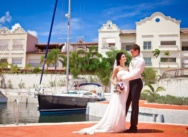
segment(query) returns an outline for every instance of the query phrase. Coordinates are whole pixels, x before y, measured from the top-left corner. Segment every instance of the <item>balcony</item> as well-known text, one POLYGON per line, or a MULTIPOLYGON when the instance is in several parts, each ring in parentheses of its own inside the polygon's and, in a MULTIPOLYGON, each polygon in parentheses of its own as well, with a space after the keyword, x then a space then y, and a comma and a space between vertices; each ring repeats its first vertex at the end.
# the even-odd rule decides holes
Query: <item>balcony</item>
POLYGON ((188 68, 188 63, 182 63, 182 68, 188 68))
POLYGON ((159 49, 162 51, 179 51, 180 50, 178 46, 179 45, 159 45, 159 49))
POLYGON ((25 52, 23 48, 15 48, 11 49, 11 52, 12 54, 17 53, 24 53, 25 52))
POLYGON ((160 66, 160 68, 179 68, 179 64, 176 62, 159 62, 160 66))
POLYGON ((182 57, 188 57, 188 51, 182 51, 181 53, 182 57))
POLYGON ((0 53, 8 53, 9 51, 8 46, 0 46, 0 53))

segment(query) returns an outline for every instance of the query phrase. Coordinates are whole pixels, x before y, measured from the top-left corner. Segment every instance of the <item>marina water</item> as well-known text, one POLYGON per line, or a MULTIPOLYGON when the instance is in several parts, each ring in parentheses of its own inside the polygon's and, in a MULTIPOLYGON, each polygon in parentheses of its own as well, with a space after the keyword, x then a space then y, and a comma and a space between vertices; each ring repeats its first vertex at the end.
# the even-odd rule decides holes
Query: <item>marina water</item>
MULTIPOLYGON (((35 123, 54 123, 67 122, 71 122, 90 121, 97 121, 101 118, 98 117, 95 117, 89 116, 84 113, 59 114, 41 115, 40 114, 38 110, 38 104, 36 103, 21 103, 19 104, 18 123, 22 124, 35 123)), ((15 111, 14 109, 15 105, 13 102, 8 102, 5 104, 0 104, 0 124, 4 124, 4 125, 17 123, 16 122, 15 111)))

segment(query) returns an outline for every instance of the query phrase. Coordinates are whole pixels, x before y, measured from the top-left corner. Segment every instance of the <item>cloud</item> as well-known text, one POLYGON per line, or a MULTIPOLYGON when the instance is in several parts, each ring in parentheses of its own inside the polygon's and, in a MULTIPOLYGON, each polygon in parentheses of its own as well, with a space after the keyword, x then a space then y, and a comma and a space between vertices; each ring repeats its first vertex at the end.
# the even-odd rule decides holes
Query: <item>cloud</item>
POLYGON ((5 14, 5 16, 0 17, 0 23, 10 22, 12 18, 10 15, 9 11, 8 10, 5 14))
POLYGON ((143 11, 151 11, 151 10, 156 8, 157 7, 161 7, 166 6, 172 4, 172 0, 162 0, 159 2, 143 3, 136 5, 129 6, 127 5, 119 6, 111 8, 105 9, 104 13, 108 16, 111 17, 112 20, 117 20, 121 18, 133 17, 139 15, 143 14, 143 11))
POLYGON ((38 36, 38 33, 36 31, 28 30, 27 32, 32 35, 36 37, 38 36))
POLYGON ((10 31, 12 32, 16 30, 18 28, 22 28, 20 24, 19 23, 15 23, 17 24, 13 25, 11 30, 10 31))
POLYGON ((90 41, 94 42, 98 42, 98 38, 94 38, 90 41))
MULTIPOLYGON (((52 36, 56 36, 58 38, 56 39, 61 38, 62 38, 66 39, 68 30, 67 20, 65 21, 65 20, 60 23, 54 24, 52 34, 52 36)), ((73 31, 80 30, 81 29, 80 20, 79 18, 71 18, 70 27, 71 31, 73 31)), ((47 30, 44 31, 39 33, 40 36, 49 36, 49 31, 45 31, 47 30)), ((49 24, 48 25, 49 27, 49 24)))

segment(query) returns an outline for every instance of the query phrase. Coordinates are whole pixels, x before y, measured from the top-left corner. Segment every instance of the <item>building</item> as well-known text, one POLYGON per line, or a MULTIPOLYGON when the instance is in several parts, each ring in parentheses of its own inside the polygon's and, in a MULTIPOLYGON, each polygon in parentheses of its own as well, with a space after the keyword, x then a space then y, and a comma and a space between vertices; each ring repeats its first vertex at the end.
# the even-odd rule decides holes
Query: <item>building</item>
POLYGON ((130 45, 135 43, 141 46, 141 53, 146 63, 146 67, 151 67, 158 70, 162 73, 167 69, 180 68, 188 68, 188 28, 180 28, 180 21, 165 15, 159 12, 157 12, 136 23, 136 30, 122 30, 117 26, 110 21, 103 25, 99 30, 98 47, 98 51, 105 56, 105 52, 109 51, 111 48, 120 49, 124 49, 128 52, 130 49, 130 45), (160 53, 158 57, 154 57, 152 52, 156 49, 160 49, 160 53), (170 54, 165 54, 167 52, 170 54))
MULTIPOLYGON (((180 28, 181 21, 175 19, 165 15, 159 12, 155 12, 151 16, 137 22, 136 23, 136 30, 122 30, 115 24, 109 21, 105 24, 99 29, 98 42, 84 42, 83 40, 79 40, 76 42, 70 42, 70 51, 74 52, 80 49, 84 49, 87 53, 90 46, 98 46, 98 52, 105 56, 107 51, 108 51, 112 48, 117 49, 124 49, 129 52, 131 44, 136 43, 141 46, 141 53, 146 63, 146 67, 151 67, 157 70, 160 70, 160 73, 163 73, 166 69, 183 68, 188 68, 188 28, 180 28), (152 52, 156 49, 160 49, 160 53, 158 57, 154 57, 152 52), (166 54, 167 51, 170 54, 166 54)), ((40 63, 40 59, 42 55, 45 55, 46 47, 47 44, 38 44, 38 38, 30 34, 25 32, 20 26, 12 32, 6 28, 0 29, 0 58, 1 62, 7 62, 16 65, 21 68, 25 68, 26 64, 31 64, 31 66, 36 67, 36 66, 43 67, 40 63)), ((52 44, 49 44, 49 51, 52 49, 57 48, 61 50, 61 54, 66 54, 66 44, 61 44, 56 43, 52 44)), ((57 65, 57 69, 62 69, 63 67, 60 61, 57 65)), ((48 69, 52 69, 53 66, 51 65, 48 69)))
MULTIPOLYGON (((17 65, 19 68, 24 69, 27 64, 29 64, 33 67, 37 67, 41 68, 42 64, 40 63, 41 57, 45 55, 46 49, 46 45, 48 44, 39 44, 38 42, 38 38, 26 32, 23 28, 19 27, 13 31, 9 30, 10 29, 4 28, 0 29, 0 59, 1 63, 6 62, 10 64, 17 65)), ((89 47, 94 46, 98 46, 98 42, 85 42, 81 39, 76 42, 70 43, 70 51, 73 52, 77 51, 77 50, 81 49, 87 52, 89 51, 89 47)), ((48 48, 48 52, 49 52, 53 49, 58 49, 61 51, 60 54, 66 54, 66 43, 59 43, 61 44, 55 43, 50 43, 48 48)), ((64 69, 62 65, 59 61, 56 65, 58 70, 62 70, 64 69)), ((50 70, 54 70, 54 66, 51 64, 48 69, 50 70)))
POLYGON ((38 38, 26 32, 20 27, 18 27, 18 28, 12 31, 6 28, 4 28, 0 29, 0 61, 3 62, 7 62, 10 64, 16 65, 21 68, 23 68, 26 66, 27 62, 26 63, 27 55, 26 53, 29 52, 34 51, 35 49, 34 45, 38 43, 38 38))

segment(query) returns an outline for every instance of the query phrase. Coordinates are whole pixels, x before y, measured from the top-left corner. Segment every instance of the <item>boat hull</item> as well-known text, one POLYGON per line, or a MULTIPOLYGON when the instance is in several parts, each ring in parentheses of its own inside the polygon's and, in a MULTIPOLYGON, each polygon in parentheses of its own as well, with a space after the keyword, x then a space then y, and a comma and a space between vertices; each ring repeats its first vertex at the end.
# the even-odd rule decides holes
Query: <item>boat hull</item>
POLYGON ((86 97, 64 96, 52 95, 48 95, 38 94, 38 98, 39 108, 40 113, 51 112, 63 112, 64 111, 68 112, 81 111, 85 111, 86 109, 87 103, 90 102, 102 101, 102 99, 86 97))
POLYGON ((0 91, 0 103, 7 103, 8 98, 0 91))

